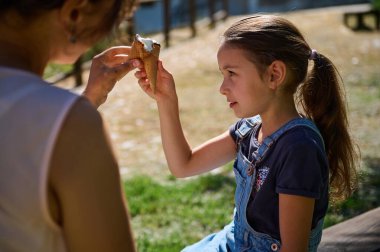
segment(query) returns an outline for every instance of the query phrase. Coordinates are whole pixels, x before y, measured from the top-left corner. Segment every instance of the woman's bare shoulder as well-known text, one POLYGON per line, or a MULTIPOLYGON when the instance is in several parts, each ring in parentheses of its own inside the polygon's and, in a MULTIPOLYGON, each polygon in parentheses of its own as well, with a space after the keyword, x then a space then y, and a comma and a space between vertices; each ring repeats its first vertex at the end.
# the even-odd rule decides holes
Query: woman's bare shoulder
POLYGON ((111 145, 108 138, 108 134, 103 124, 102 118, 99 112, 91 104, 86 98, 80 98, 69 111, 58 135, 54 149, 51 163, 52 167, 57 169, 69 176, 71 171, 73 177, 79 175, 78 173, 84 172, 88 172, 88 169, 95 169, 101 165, 111 165, 115 166, 115 158, 112 151, 111 145))

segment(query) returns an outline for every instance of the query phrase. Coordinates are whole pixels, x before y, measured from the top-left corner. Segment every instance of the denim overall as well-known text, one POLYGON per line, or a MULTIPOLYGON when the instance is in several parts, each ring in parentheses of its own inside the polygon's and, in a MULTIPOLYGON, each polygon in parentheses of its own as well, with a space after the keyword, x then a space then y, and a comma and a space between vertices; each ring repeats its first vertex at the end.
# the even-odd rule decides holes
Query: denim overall
MULTIPOLYGON (((265 158, 268 151, 281 135, 295 127, 307 127, 313 130, 322 138, 318 130, 312 121, 302 118, 292 120, 268 137, 264 139, 258 150, 254 154, 254 160, 251 162, 242 154, 241 149, 240 141, 253 129, 254 125, 261 122, 260 116, 257 116, 252 118, 246 119, 236 131, 238 138, 238 150, 237 158, 234 164, 234 169, 237 185, 235 193, 235 199, 234 220, 218 233, 212 234, 206 237, 197 243, 185 248, 183 251, 189 252, 194 251, 200 252, 213 251, 225 252, 230 251, 242 252, 246 251, 253 252, 279 251, 281 247, 281 242, 266 234, 255 231, 248 223, 246 216, 247 206, 256 177, 256 171, 255 167, 265 158)), ((322 235, 323 220, 322 218, 311 232, 309 239, 309 252, 316 252, 322 235)))

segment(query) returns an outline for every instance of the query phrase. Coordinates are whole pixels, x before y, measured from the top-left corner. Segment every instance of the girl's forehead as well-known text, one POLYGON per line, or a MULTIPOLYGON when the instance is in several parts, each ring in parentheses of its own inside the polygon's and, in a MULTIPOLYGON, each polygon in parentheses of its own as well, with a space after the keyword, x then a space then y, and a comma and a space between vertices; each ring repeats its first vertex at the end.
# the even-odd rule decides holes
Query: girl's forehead
POLYGON ((242 63, 246 63, 248 60, 246 53, 247 53, 245 50, 237 47, 223 45, 219 48, 217 56, 218 57, 218 61, 227 61, 231 64, 234 63, 234 65, 241 65, 242 63))
POLYGON ((233 59, 240 58, 244 56, 244 50, 236 47, 222 45, 219 49, 218 52, 218 58, 221 57, 228 57, 232 60, 233 59), (231 57, 232 56, 234 57, 231 57))

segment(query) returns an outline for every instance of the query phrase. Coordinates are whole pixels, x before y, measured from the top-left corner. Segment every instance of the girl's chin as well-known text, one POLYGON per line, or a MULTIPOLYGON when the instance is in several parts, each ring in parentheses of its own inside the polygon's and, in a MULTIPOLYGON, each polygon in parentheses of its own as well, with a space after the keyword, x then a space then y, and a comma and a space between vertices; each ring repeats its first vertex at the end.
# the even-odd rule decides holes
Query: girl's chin
POLYGON ((249 113, 245 113, 241 111, 234 110, 234 113, 237 118, 249 118, 257 115, 258 114, 249 113))
POLYGON ((233 111, 235 116, 238 118, 245 118, 244 113, 240 113, 242 112, 235 110, 233 111))

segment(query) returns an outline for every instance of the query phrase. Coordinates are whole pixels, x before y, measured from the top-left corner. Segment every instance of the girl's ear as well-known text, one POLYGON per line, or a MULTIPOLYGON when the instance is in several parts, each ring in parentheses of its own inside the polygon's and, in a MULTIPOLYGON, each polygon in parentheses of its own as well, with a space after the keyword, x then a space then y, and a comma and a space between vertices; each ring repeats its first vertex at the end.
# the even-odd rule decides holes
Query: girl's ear
POLYGON ((280 60, 274 60, 268 68, 269 80, 269 87, 274 90, 275 90, 285 81, 286 77, 287 70, 284 62, 280 60))

